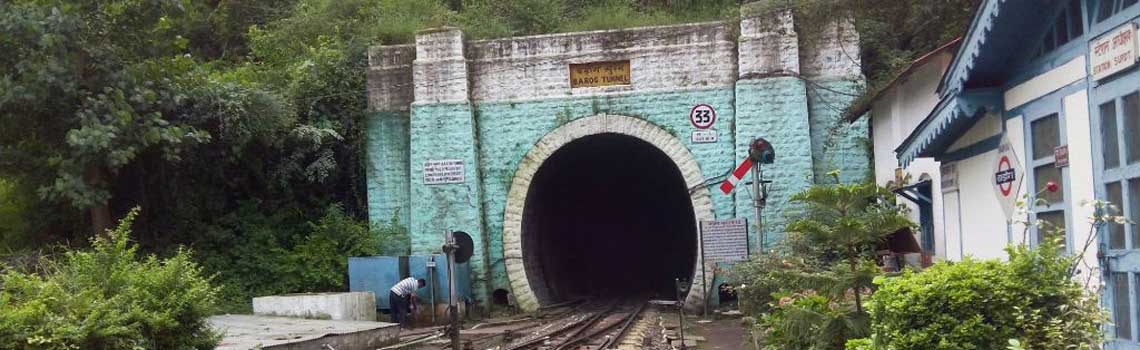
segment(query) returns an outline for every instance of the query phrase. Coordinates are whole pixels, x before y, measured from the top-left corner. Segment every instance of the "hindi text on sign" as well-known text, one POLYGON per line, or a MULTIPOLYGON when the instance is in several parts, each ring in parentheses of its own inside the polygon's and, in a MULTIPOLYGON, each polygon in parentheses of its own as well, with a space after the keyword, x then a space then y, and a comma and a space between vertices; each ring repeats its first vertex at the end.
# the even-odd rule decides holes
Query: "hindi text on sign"
POLYGON ((1089 43, 1089 62, 1093 80, 1099 80, 1128 68, 1135 64, 1137 57, 1136 53, 1137 49, 1136 24, 1128 23, 1115 30, 1089 43))
POLYGON ((701 227, 703 254, 706 262, 734 262, 747 260, 748 256, 747 219, 736 219, 713 221, 704 221, 700 222, 701 227))
POLYGON ((429 185, 463 183, 465 182, 465 165, 463 160, 459 159, 448 159, 444 160, 430 160, 424 163, 423 173, 424 175, 424 184, 429 185))
POLYGON ((631 76, 630 61, 626 60, 624 61, 596 62, 577 64, 570 64, 570 80, 571 88, 594 87, 625 85, 631 85, 631 76))

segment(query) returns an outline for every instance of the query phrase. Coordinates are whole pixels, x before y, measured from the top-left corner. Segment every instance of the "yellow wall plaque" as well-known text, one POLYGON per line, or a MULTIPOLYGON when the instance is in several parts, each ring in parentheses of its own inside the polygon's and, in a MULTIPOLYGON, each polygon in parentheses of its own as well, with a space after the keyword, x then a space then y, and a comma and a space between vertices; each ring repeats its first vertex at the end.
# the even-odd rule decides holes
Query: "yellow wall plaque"
POLYGON ((622 61, 595 62, 578 64, 570 64, 570 80, 571 88, 612 86, 619 85, 631 85, 631 72, 629 59, 622 61))

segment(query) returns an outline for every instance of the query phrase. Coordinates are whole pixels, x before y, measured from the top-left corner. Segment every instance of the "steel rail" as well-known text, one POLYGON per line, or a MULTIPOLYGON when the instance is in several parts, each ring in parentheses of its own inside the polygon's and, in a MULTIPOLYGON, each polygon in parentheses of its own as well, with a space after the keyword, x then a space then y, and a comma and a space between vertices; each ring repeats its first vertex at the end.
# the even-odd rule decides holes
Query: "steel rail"
POLYGON ((603 350, 608 349, 617 341, 624 337, 633 323, 640 315, 644 310, 647 304, 643 303, 632 313, 629 316, 623 323, 623 324, 615 336, 608 339, 598 350, 603 350))
MULTIPOLYGON (((503 350, 513 350, 524 349, 542 342, 562 333, 579 327, 581 323, 588 321, 586 320, 580 320, 542 335, 538 336, 533 339, 506 348, 503 350)), ((595 316, 594 314, 591 319, 595 316)))

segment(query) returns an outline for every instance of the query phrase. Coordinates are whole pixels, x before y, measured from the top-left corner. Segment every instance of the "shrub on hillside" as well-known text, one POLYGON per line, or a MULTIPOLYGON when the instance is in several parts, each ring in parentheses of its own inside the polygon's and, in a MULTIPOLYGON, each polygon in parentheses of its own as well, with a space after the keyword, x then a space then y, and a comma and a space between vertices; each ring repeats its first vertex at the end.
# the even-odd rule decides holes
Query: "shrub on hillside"
POLYGON ((0 349, 71 350, 116 350, 171 349, 175 350, 214 349, 220 337, 207 326, 206 317, 214 311, 217 290, 186 251, 181 250, 169 258, 161 259, 155 256, 139 256, 136 245, 129 242, 130 227, 137 210, 131 212, 116 229, 93 238, 91 249, 67 251, 59 261, 45 261, 40 274, 6 270, 0 278, 4 286, 0 291, 0 349))

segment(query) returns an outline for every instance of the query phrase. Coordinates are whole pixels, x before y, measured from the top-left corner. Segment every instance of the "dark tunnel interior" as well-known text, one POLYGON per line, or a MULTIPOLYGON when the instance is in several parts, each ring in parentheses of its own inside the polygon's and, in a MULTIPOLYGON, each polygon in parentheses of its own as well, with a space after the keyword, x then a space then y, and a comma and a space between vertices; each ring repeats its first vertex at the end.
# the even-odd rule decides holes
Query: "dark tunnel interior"
POLYGON ((541 165, 530 186, 524 208, 523 223, 523 248, 529 282, 542 303, 547 303, 582 297, 652 296, 674 298, 674 278, 690 279, 696 258, 696 224, 686 184, 679 170, 670 158, 651 144, 633 137, 617 134, 600 134, 580 138, 560 148, 541 165))

